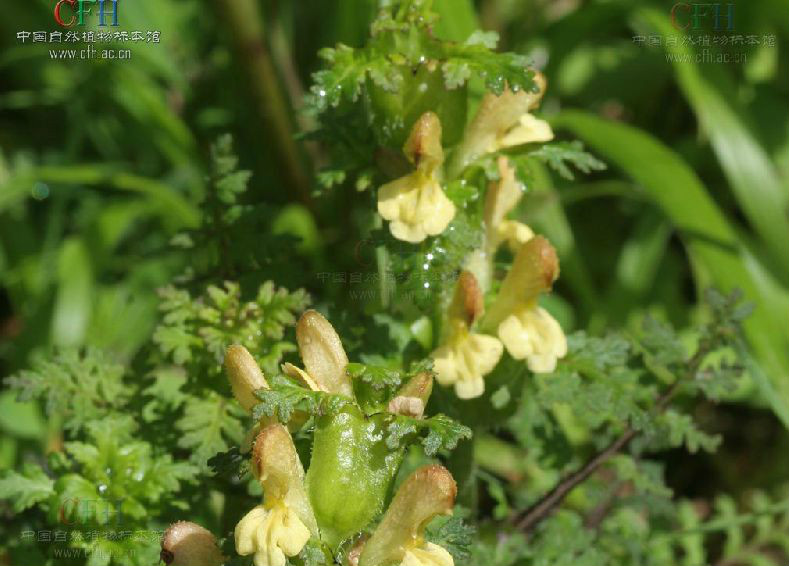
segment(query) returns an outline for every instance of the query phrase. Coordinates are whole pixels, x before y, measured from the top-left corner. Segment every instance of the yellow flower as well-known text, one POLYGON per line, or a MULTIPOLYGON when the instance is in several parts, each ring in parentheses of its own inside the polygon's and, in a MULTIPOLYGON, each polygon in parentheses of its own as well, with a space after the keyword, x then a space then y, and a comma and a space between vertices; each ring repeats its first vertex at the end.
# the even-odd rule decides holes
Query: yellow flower
POLYGON ((254 443, 252 469, 262 486, 264 493, 263 503, 255 507, 240 520, 234 530, 236 550, 242 556, 253 554, 255 566, 285 566, 288 557, 296 556, 306 544, 310 537, 318 534, 317 524, 304 488, 304 472, 291 438, 286 428, 278 423, 262 429, 254 443))
POLYGON ((521 115, 517 124, 506 132, 497 141, 495 150, 536 142, 546 142, 552 140, 554 136, 553 132, 549 124, 545 121, 537 118, 529 113, 521 115))
POLYGON ((510 249, 516 253, 520 246, 532 238, 534 234, 530 227, 520 222, 512 220, 503 220, 496 228, 494 241, 497 248, 501 243, 507 243, 510 249))
POLYGON ((421 468, 412 473, 399 488, 377 528, 361 550, 358 562, 359 566, 376 566, 393 563, 402 566, 453 566, 454 562, 450 554, 440 546, 425 541, 423 536, 425 527, 437 514, 451 514, 457 492, 457 487, 450 473, 439 464, 421 468))
POLYGON ((557 360, 565 356, 567 352, 567 344, 565 336, 558 322, 544 309, 535 305, 531 305, 523 308, 506 318, 498 327, 498 335, 512 357, 516 359, 527 359, 529 369, 535 373, 549 373, 555 370, 557 360))
POLYGON ((423 547, 410 549, 406 552, 403 560, 400 566, 454 566, 454 560, 450 553, 442 547, 432 543, 426 542, 423 547))
POLYGON ((420 117, 414 125, 403 150, 408 159, 415 167, 415 171, 407 175, 380 187, 378 194, 378 213, 390 223, 389 227, 393 237, 413 243, 422 242, 426 237, 441 234, 455 216, 455 207, 451 200, 445 195, 438 178, 439 169, 444 159, 440 141, 441 135, 441 127, 438 117, 433 112, 427 112, 420 117))
POLYGON ((446 339, 442 345, 432 352, 437 381, 443 385, 453 385, 459 398, 467 399, 480 396, 484 391, 484 377, 494 369, 503 352, 502 343, 495 337, 473 332, 469 329, 482 314, 483 308, 483 299, 482 292, 474 275, 468 271, 463 271, 460 276, 448 315, 449 330, 446 339))
POLYGON ((502 344, 496 337, 470 332, 465 324, 461 322, 456 326, 447 343, 436 349, 431 355, 434 360, 434 369, 436 373, 436 380, 443 385, 454 385, 456 393, 460 399, 468 399, 478 397, 484 393, 484 376, 493 370, 501 357, 503 350, 502 344))
POLYGON ((495 328, 498 336, 511 356, 516 359, 526 359, 529 367, 535 373, 552 372, 555 368, 557 360, 566 355, 567 345, 565 336, 557 321, 537 303, 540 293, 549 290, 559 273, 559 265, 555 250, 542 236, 535 236, 522 245, 516 256, 512 267, 502 283, 499 293, 484 322, 484 327, 490 329, 495 328))
POLYGON ((533 116, 529 111, 537 106, 545 91, 546 83, 543 75, 538 73, 534 76, 538 92, 523 91, 514 92, 508 88, 499 96, 489 93, 485 95, 475 116, 467 129, 466 134, 454 157, 451 169, 456 174, 482 155, 495 152, 505 148, 535 142, 544 142, 553 139, 553 133, 548 123, 533 116))
POLYGON ((312 534, 295 514, 281 503, 268 510, 264 505, 259 505, 252 509, 237 525, 235 529, 236 546, 237 552, 242 555, 254 554, 254 566, 285 566, 288 557, 297 555, 306 544, 312 534))

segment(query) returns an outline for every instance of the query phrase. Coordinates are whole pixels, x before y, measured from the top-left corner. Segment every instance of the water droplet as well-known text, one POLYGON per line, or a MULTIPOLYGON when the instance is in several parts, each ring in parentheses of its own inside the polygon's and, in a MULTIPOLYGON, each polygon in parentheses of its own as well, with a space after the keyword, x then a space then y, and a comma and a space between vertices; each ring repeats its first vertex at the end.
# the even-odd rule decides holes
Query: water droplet
POLYGON ((50 189, 48 185, 42 182, 36 182, 33 186, 31 190, 31 194, 33 198, 40 201, 46 199, 50 193, 50 189))

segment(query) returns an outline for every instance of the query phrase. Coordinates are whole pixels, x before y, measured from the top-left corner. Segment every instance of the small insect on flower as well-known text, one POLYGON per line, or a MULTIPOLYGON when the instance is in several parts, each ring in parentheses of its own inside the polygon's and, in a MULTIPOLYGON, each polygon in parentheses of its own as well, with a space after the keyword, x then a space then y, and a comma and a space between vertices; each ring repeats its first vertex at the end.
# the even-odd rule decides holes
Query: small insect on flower
POLYGON ((441 145, 441 125, 437 115, 432 112, 427 112, 420 117, 414 125, 410 135, 403 148, 405 155, 415 168, 414 172, 380 187, 378 194, 378 212, 382 217, 390 222, 390 231, 395 238, 413 243, 417 243, 443 232, 455 216, 455 206, 445 194, 439 181, 440 168, 444 160, 444 154, 441 145))

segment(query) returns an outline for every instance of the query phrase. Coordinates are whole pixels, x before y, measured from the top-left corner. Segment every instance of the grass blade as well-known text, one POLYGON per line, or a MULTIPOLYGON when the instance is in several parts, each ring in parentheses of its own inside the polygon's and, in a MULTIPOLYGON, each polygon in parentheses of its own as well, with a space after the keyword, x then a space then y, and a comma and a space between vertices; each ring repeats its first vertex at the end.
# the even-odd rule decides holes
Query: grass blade
MULTIPOLYGON (((763 292, 765 286, 758 280, 766 274, 756 265, 757 261, 738 240, 735 232, 692 169, 676 154, 650 135, 634 127, 606 120, 582 111, 567 110, 553 119, 555 128, 571 130, 610 163, 620 168, 642 186, 673 224, 686 244, 698 279, 708 278, 724 292, 739 287, 756 306, 754 313, 745 323, 746 336, 755 355, 767 373, 778 396, 776 401, 784 412, 789 406, 789 320, 763 292)), ((785 289, 779 289, 782 299, 783 305, 787 293, 785 289)))
MULTIPOLYGON (((696 62, 696 49, 680 41, 671 46, 665 45, 666 53, 672 58, 678 84, 697 116, 700 126, 709 137, 711 145, 739 204, 753 229, 769 248, 773 259, 780 267, 782 276, 789 272, 789 255, 786 248, 789 241, 789 220, 786 215, 789 202, 789 191, 784 187, 772 162, 737 111, 729 104, 724 94, 724 90, 717 85, 727 79, 715 64, 700 64, 696 62)), ((643 9, 636 14, 662 36, 674 35, 676 31, 667 16, 653 9, 643 9)))

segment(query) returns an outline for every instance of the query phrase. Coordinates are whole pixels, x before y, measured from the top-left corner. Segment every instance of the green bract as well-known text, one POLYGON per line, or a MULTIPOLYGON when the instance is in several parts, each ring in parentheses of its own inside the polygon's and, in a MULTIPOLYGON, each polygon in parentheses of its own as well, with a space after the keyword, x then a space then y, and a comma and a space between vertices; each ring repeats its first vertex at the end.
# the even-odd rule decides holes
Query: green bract
POLYGON ((390 449, 385 441, 385 425, 383 415, 366 418, 355 408, 346 408, 338 414, 320 417, 317 421, 313 443, 312 457, 307 476, 307 489, 321 532, 322 539, 334 550, 345 540, 364 529, 382 510, 387 493, 403 455, 403 448, 390 449))
POLYGON ((446 145, 453 145, 460 140, 466 123, 467 90, 465 85, 450 88, 446 87, 443 75, 434 62, 425 62, 414 66, 398 66, 397 71, 401 78, 397 81, 401 86, 394 92, 379 85, 372 79, 367 79, 365 100, 370 124, 379 145, 397 150, 403 146, 411 127, 422 114, 428 111, 436 113, 442 125, 442 142, 446 145))

